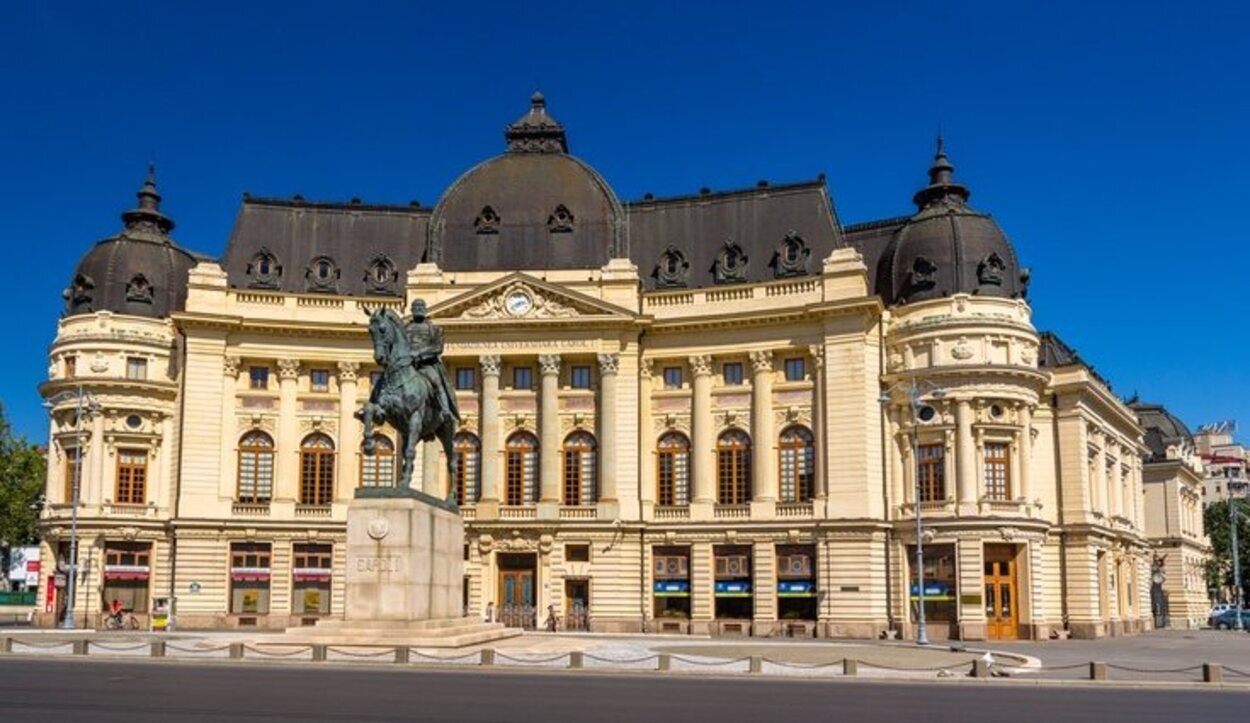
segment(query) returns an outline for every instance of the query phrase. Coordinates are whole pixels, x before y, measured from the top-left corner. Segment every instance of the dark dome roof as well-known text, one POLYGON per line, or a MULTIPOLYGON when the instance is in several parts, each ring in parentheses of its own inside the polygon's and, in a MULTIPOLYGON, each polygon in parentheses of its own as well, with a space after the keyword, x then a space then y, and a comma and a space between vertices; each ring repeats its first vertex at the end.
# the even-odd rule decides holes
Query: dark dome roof
POLYGON ((1144 430, 1144 441, 1151 451, 1150 461, 1167 460, 1167 447, 1179 444, 1193 446, 1192 434, 1185 423, 1161 405, 1144 403, 1135 397, 1127 403, 1129 408, 1133 410, 1144 430))
POLYGON ((435 208, 431 218, 427 259, 450 271, 581 268, 599 268, 610 258, 627 256, 624 212, 614 193, 601 176, 588 165, 567 153, 567 141, 563 127, 546 113, 544 96, 535 92, 528 112, 506 129, 507 152, 470 169, 449 188, 435 208))
POLYGON ((930 184, 916 193, 913 200, 920 210, 901 226, 882 259, 878 287, 888 303, 902 303, 939 298, 958 293, 967 293, 1011 298, 1024 297, 1027 287, 1027 271, 1022 273, 1012 246, 994 219, 967 206, 970 190, 952 180, 953 170, 939 137, 936 156, 929 170, 930 184))
POLYGON ((76 269, 69 288, 65 290, 66 316, 106 310, 127 315, 163 318, 182 308, 185 303, 188 271, 198 262, 192 254, 178 246, 168 235, 175 223, 160 212, 161 197, 156 188, 154 170, 150 168, 148 176, 137 195, 139 202, 137 207, 122 214, 124 229, 115 236, 100 241, 83 256, 76 269))

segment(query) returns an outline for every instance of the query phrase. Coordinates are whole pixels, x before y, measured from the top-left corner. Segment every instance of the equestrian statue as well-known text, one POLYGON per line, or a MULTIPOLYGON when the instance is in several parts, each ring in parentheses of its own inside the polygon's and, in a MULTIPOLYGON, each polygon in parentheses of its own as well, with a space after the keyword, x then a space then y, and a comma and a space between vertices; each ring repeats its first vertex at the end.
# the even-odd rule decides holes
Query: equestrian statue
MULTIPOLYGON (((417 442, 438 439, 446 456, 449 479, 453 479, 453 438, 460 419, 454 392, 441 358, 443 347, 443 331, 429 322, 425 301, 416 298, 411 305, 412 317, 406 324, 393 309, 382 307, 371 312, 369 326, 375 360, 382 369, 380 378, 372 387, 369 400, 356 415, 364 424, 364 454, 375 454, 374 427, 375 423, 389 423, 401 436, 402 466, 398 488, 410 488, 417 442)), ((448 499, 454 500, 454 488, 448 499)))

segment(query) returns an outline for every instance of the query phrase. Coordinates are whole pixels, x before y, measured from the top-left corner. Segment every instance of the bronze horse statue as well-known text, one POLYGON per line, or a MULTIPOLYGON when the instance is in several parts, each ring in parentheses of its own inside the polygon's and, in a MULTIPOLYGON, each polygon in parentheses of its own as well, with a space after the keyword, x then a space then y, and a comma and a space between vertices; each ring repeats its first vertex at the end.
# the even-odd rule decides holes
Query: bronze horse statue
MULTIPOLYGON (((375 453, 374 426, 377 422, 390 423, 401 436, 402 466, 398 487, 405 488, 411 486, 417 441, 439 440, 445 453, 449 479, 454 479, 453 462, 453 441, 456 419, 442 413, 431 381, 417 371, 415 359, 400 316, 393 309, 382 307, 370 313, 369 328, 374 349, 374 359, 382 368, 381 377, 371 390, 370 399, 356 415, 364 424, 364 454, 371 455, 375 453)), ((449 499, 454 500, 454 485, 449 499)), ((440 363, 436 360, 422 363, 440 363)))

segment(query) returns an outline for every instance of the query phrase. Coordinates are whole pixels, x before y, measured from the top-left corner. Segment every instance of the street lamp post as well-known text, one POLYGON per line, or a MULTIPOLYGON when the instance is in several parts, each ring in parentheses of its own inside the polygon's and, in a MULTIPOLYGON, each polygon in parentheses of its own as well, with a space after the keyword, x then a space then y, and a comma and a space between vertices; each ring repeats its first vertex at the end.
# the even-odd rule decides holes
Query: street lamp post
MULTIPOLYGON (((62 624, 63 629, 70 630, 75 628, 74 613, 76 605, 76 593, 78 569, 78 512, 81 496, 82 470, 84 398, 88 412, 94 413, 98 405, 79 383, 73 396, 76 400, 75 437, 76 442, 74 466, 74 475, 71 486, 71 536, 68 566, 66 617, 62 624)), ((45 404, 50 410, 56 403, 70 398, 68 391, 50 398, 45 404)))
POLYGON ((1250 483, 1229 483, 1229 495, 1230 529, 1232 558, 1235 614, 1233 623, 1234 629, 1243 630, 1242 613, 1244 599, 1240 570, 1238 534, 1238 524, 1237 501, 1241 493, 1245 492, 1250 483))
MULTIPOLYGON (((923 527, 921 504, 921 484, 919 464, 919 427, 922 396, 921 384, 913 378, 908 387, 908 398, 913 420, 913 432, 911 436, 911 459, 914 479, 916 542, 915 562, 917 585, 917 645, 928 645, 925 605, 923 527)), ((942 398, 946 392, 944 388, 930 382, 923 382, 932 398, 942 398)), ((902 384, 898 383, 881 392, 880 400, 884 406, 890 399, 890 392, 902 384)))

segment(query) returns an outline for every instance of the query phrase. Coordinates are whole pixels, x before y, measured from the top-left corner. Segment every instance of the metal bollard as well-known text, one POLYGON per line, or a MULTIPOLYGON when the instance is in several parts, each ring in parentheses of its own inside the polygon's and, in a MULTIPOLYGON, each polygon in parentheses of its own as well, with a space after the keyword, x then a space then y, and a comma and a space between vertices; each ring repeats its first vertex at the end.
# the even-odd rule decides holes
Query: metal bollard
POLYGON ((244 643, 230 643, 228 654, 230 659, 242 659, 244 656, 244 643))
POLYGON ((990 676, 988 663, 983 659, 977 659, 973 661, 973 669, 972 673, 974 678, 987 678, 990 676))
POLYGON ((584 655, 582 651, 572 651, 569 655, 569 661, 568 668, 573 669, 582 669, 584 666, 584 655))
POLYGON ((72 654, 77 655, 89 655, 89 641, 84 639, 85 640, 76 640, 72 642, 72 654))
POLYGON ((394 663, 408 663, 410 659, 410 648, 407 646, 397 646, 395 649, 395 654, 394 663))
POLYGON ((5 653, 12 653, 12 638, 8 637, 0 637, 0 654, 5 653))
POLYGON ((480 652, 480 666, 493 666, 495 662, 495 649, 482 649, 480 652))
POLYGON ((762 673, 763 667, 763 660, 761 656, 750 656, 749 661, 749 672, 753 674, 762 673))
POLYGON ((323 662, 327 660, 327 646, 324 644, 312 644, 311 649, 312 655, 311 659, 315 662, 323 662))
POLYGON ((843 675, 845 676, 854 677, 858 675, 858 660, 850 658, 843 658, 843 675))
POLYGON ((667 671, 671 670, 671 658, 669 654, 665 653, 658 654, 657 671, 667 671))
POLYGON ((166 657, 166 642, 162 640, 163 641, 154 641, 150 643, 150 657, 166 657))
POLYGON ((1090 662, 1090 680, 1103 681, 1107 680, 1107 667, 1105 662, 1090 662))
POLYGON ((1223 683, 1222 667, 1221 663, 1203 663, 1203 681, 1207 683, 1223 683))

